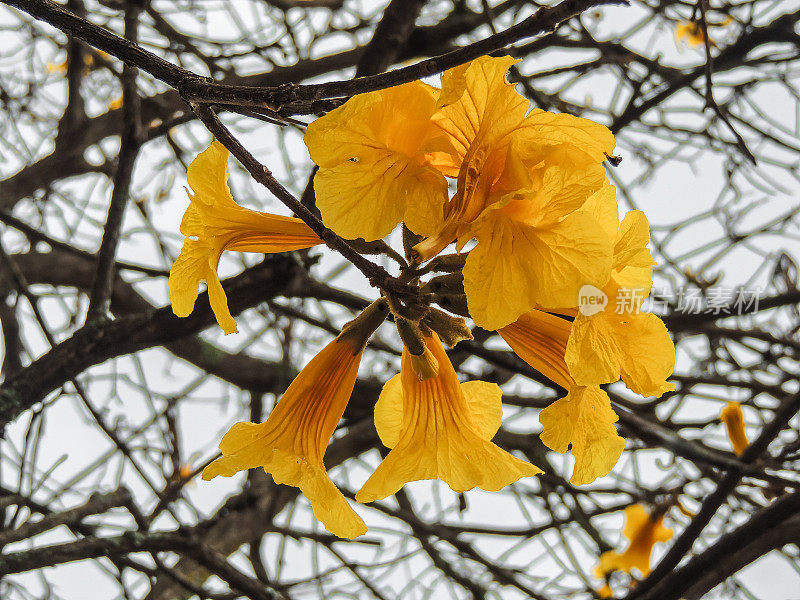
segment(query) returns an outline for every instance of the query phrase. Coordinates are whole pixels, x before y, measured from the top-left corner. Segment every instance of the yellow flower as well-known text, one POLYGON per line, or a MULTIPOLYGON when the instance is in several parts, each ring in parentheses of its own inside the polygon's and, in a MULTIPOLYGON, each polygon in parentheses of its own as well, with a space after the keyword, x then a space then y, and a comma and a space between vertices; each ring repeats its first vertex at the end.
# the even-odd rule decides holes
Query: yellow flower
POLYGON ((382 238, 389 234, 401 220, 415 233, 428 236, 440 224, 447 191, 445 177, 429 164, 426 155, 429 151, 447 150, 445 137, 436 131, 430 117, 435 109, 438 90, 417 80, 397 87, 355 96, 343 105, 310 124, 304 138, 312 159, 320 167, 314 182, 317 204, 325 224, 341 236, 351 239, 362 237, 369 241, 382 238))
POLYGON ((424 340, 439 364, 438 375, 421 382, 411 367, 409 351, 403 350, 401 372, 386 383, 375 408, 375 424, 381 440, 391 451, 356 495, 357 502, 368 502, 386 497, 396 492, 408 481, 441 479, 455 491, 460 492, 477 487, 489 491, 496 491, 523 477, 541 473, 540 469, 505 452, 490 441, 502 423, 501 389, 495 384, 478 381, 460 383, 438 337, 434 334, 424 340))
POLYGON ((741 406, 738 402, 731 401, 727 403, 720 413, 720 419, 725 425, 728 437, 735 453, 740 456, 748 446, 749 442, 745 430, 743 414, 741 406))
POLYGON ((56 64, 52 62, 48 62, 46 66, 46 73, 65 73, 67 69, 67 60, 66 58, 60 63, 56 64))
POLYGON ((644 214, 639 211, 631 211, 625 217, 614 236, 613 272, 602 292, 609 301, 604 309, 595 313, 583 310, 576 316, 567 346, 565 358, 572 376, 579 385, 596 385, 614 382, 622 378, 631 390, 645 396, 659 396, 674 389, 674 385, 666 382, 674 367, 675 349, 664 324, 656 315, 640 312, 641 304, 651 291, 653 258, 646 247, 649 241, 649 227, 644 214))
POLYGON ((170 299, 174 313, 181 318, 187 316, 192 312, 198 293, 198 282, 206 280, 210 303, 219 324, 226 334, 236 332, 236 324, 229 311, 226 296, 216 272, 222 250, 271 253, 308 248, 322 242, 305 223, 298 219, 249 210, 240 206, 233 200, 227 182, 228 150, 216 140, 188 166, 187 180, 195 194, 190 194, 190 204, 183 218, 180 229, 186 237, 181 253, 171 268, 169 280, 170 299))
POLYGON ((650 573, 650 561, 653 548, 656 543, 669 541, 673 535, 673 530, 663 526, 664 514, 657 515, 649 514, 645 508, 639 504, 629 506, 625 510, 626 522, 622 533, 629 541, 629 545, 623 554, 612 550, 601 554, 599 564, 596 568, 595 574, 599 579, 612 571, 623 571, 630 574, 632 569, 637 568, 643 578, 650 573))
POLYGON ((123 103, 123 95, 121 92, 118 97, 113 100, 109 102, 108 107, 109 110, 115 110, 121 108, 123 103))
POLYGON ((449 136, 456 151, 448 160, 443 154, 434 162, 447 176, 457 175, 457 192, 445 208, 444 223, 437 233, 414 247, 419 261, 427 260, 457 238, 460 247, 475 237, 478 245, 470 252, 463 273, 469 311, 476 323, 487 329, 500 329, 536 306, 557 307, 574 304, 579 288, 585 284, 601 285, 608 279, 612 245, 599 229, 590 212, 577 210, 605 184, 605 173, 600 163, 614 148, 614 137, 605 127, 587 120, 535 110, 526 116, 529 104, 504 78, 514 59, 484 57, 444 73, 438 109, 432 120, 449 136))
POLYGON ((611 245, 588 211, 577 210, 607 181, 601 163, 614 147, 614 137, 607 128, 588 120, 536 110, 526 115, 530 104, 504 78, 515 59, 483 57, 443 73, 441 91, 419 82, 360 95, 310 125, 305 138, 313 160, 321 167, 314 181, 318 204, 324 223, 344 237, 374 239, 387 235, 402 219, 414 233, 428 237, 413 249, 419 262, 429 259, 456 239, 461 247, 471 239, 478 238, 464 269, 464 284, 471 316, 482 328, 500 329, 536 306, 559 307, 573 303, 583 284, 604 285, 610 269, 611 245), (457 191, 448 203, 446 176, 457 179, 457 191))
POLYGON ((332 533, 340 537, 353 538, 366 532, 366 527, 328 476, 323 460, 328 442, 342 416, 355 384, 361 356, 367 340, 387 314, 385 306, 380 300, 343 330, 341 334, 316 355, 296 377, 273 410, 266 422, 259 424, 243 422, 235 424, 223 438, 219 446, 223 456, 204 469, 202 476, 207 481, 219 475, 229 477, 242 470, 259 467, 271 474, 276 483, 298 487, 310 502, 316 517, 332 533))
POLYGON ((560 399, 541 411, 539 418, 543 428, 540 438, 547 447, 557 452, 564 453, 570 448, 575 460, 574 472, 570 481, 574 485, 584 485, 608 474, 617 462, 626 444, 625 439, 618 435, 613 424, 618 420, 618 415, 612 409, 608 395, 597 386, 573 386, 566 397, 560 399))
MULTIPOLYGON (((705 33, 700 23, 688 21, 681 21, 675 25, 675 36, 678 43, 685 43, 692 47, 696 47, 705 44, 705 33)), ((713 40, 709 36, 709 42, 711 46, 716 46, 713 40)))
POLYGON ((514 323, 497 331, 520 358, 553 381, 568 391, 568 395, 554 402, 539 414, 543 430, 540 438, 547 447, 561 453, 566 452, 570 446, 576 461, 571 482, 575 485, 583 485, 608 474, 617 462, 625 446, 625 440, 618 435, 613 424, 619 419, 611 407, 608 395, 596 386, 586 387, 577 385, 569 372, 565 359, 565 353, 571 326, 569 320, 538 310, 534 310, 522 316, 514 323))

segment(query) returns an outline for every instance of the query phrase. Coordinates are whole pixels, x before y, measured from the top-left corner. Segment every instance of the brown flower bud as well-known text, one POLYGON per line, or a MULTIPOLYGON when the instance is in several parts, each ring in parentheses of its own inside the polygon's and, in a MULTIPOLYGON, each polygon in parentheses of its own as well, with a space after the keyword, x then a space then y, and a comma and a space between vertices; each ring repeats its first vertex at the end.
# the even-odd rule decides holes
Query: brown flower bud
POLYGON ((453 316, 437 309, 431 307, 423 320, 423 324, 428 326, 432 330, 437 333, 444 343, 453 348, 460 340, 471 340, 473 337, 463 318, 453 316))

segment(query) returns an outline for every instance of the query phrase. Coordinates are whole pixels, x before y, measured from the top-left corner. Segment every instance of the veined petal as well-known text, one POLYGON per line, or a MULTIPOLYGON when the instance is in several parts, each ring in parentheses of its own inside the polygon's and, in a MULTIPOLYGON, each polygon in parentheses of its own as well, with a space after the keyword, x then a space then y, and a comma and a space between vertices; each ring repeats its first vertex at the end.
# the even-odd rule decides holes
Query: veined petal
POLYGON ((616 321, 605 317, 604 312, 590 317, 580 315, 575 319, 566 349, 565 359, 572 376, 579 385, 597 385, 614 382, 620 380, 620 368, 621 356, 627 349, 621 348, 614 327, 616 321))
MULTIPOLYGON (((502 424, 502 407, 501 400, 502 392, 496 384, 482 381, 468 381, 461 384, 461 390, 464 395, 469 411, 473 417, 480 436, 488 442, 492 439, 502 424)), ((376 404, 374 414, 376 429, 383 444, 389 448, 394 448, 398 443, 402 430, 404 405, 401 375, 397 374, 386 383, 376 404)))
POLYGON ((409 353, 404 350, 400 375, 387 383, 376 408, 376 427, 384 443, 391 444, 392 450, 356 495, 357 502, 369 502, 393 494, 409 481, 440 478, 455 491, 465 491, 477 486, 488 491, 496 491, 522 477, 542 472, 532 465, 512 456, 489 441, 499 425, 500 400, 501 392, 495 384, 469 385, 460 383, 438 337, 434 335, 426 339, 427 346, 438 360, 440 368, 437 376, 421 382, 411 368, 409 353))
POLYGON ((526 117, 521 133, 527 143, 545 146, 552 146, 566 144, 590 155, 595 161, 600 162, 606 159, 606 154, 612 155, 615 144, 614 135, 604 126, 587 119, 577 117, 567 114, 550 113, 540 109, 535 109, 526 117))
POLYGON ((653 266, 655 262, 647 247, 650 240, 650 231, 647 219, 642 211, 636 210, 627 213, 620 225, 615 239, 613 268, 620 269, 627 266, 644 268, 653 266))
MULTIPOLYGON (((517 61, 510 57, 493 58, 482 57, 469 63, 447 71, 443 75, 438 111, 433 115, 433 120, 449 138, 455 150, 453 166, 458 165, 457 191, 445 211, 447 230, 472 222, 492 203, 490 196, 495 187, 506 189, 521 177, 523 181, 528 180, 527 167, 508 155, 514 132, 524 118, 530 102, 515 91, 514 86, 506 81, 505 76, 509 67, 517 61)), ((451 174, 453 169, 443 169, 444 173, 451 174)))
POLYGON ((477 137, 481 137, 480 143, 491 146, 517 128, 524 119, 530 102, 515 90, 515 85, 506 81, 506 72, 519 60, 508 56, 495 58, 484 56, 445 72, 442 77, 442 89, 438 102, 439 108, 432 120, 449 136, 458 155, 463 158, 477 137))
POLYGON ((443 175, 428 163, 431 159, 453 153, 450 142, 431 122, 430 117, 435 109, 438 90, 419 81, 353 97, 348 102, 309 125, 304 139, 313 159, 320 167, 314 184, 318 207, 326 225, 344 237, 372 240, 384 237, 402 220, 406 220, 410 228, 421 235, 426 235, 438 226, 446 200, 447 184, 443 175))
POLYGON ((366 339, 350 333, 346 330, 316 355, 293 381, 266 421, 260 424, 237 423, 226 435, 220 444, 223 457, 210 464, 203 472, 203 478, 207 480, 217 476, 231 476, 241 470, 261 466, 279 483, 298 487, 309 500, 316 516, 328 530, 340 537, 352 538, 367 532, 364 523, 349 506, 345 498, 330 480, 323 464, 323 457, 329 440, 342 416, 355 384, 361 355, 366 339))
POLYGON ((538 310, 534 310, 524 314, 513 323, 497 331, 517 355, 534 368, 565 389, 570 389, 575 383, 570 374, 565 359, 565 353, 572 323, 564 319, 538 310))
POLYGON ((464 286, 470 314, 477 324, 489 330, 495 330, 506 326, 538 305, 546 307, 567 307, 576 305, 580 288, 587 283, 601 288, 608 279, 611 261, 611 242, 588 213, 578 211, 547 228, 531 227, 503 215, 490 213, 475 232, 479 244, 470 252, 464 270, 464 286))
POLYGON ((610 400, 606 393, 596 386, 586 387, 579 386, 572 388, 566 397, 558 400, 540 412, 540 421, 543 427, 541 440, 549 448, 557 452, 565 453, 571 444, 575 465, 573 475, 570 481, 574 485, 581 485, 590 483, 599 477, 607 475, 615 465, 627 443, 618 435, 613 424, 619 419, 611 407, 610 400))
POLYGON ((616 238, 619 227, 619 214, 618 207, 615 196, 615 187, 605 178, 602 187, 590 196, 581 208, 581 210, 588 212, 595 220, 609 238, 613 240, 616 238))
POLYGON ((631 390, 644 396, 660 396, 664 393, 675 389, 675 385, 665 381, 673 372, 676 357, 674 345, 664 324, 658 316, 650 313, 639 313, 626 318, 615 331, 620 347, 625 349, 620 358, 621 378, 631 390))
POLYGON ((343 237, 351 239, 362 237, 367 240, 381 239, 390 233, 401 220, 405 220, 410 229, 420 235, 431 235, 441 223, 447 191, 447 183, 443 176, 430 167, 417 164, 411 159, 400 154, 384 151, 372 150, 357 161, 346 161, 330 168, 320 169, 315 178, 314 184, 319 208, 325 224, 343 237))
POLYGON ((236 324, 228 309, 226 296, 216 272, 217 263, 222 250, 203 242, 187 238, 178 257, 171 267, 168 283, 171 304, 175 315, 179 317, 185 317, 192 313, 198 294, 198 286, 201 281, 206 281, 210 304, 218 323, 226 334, 235 333, 237 329, 236 324))
POLYGON ((383 97, 379 91, 353 96, 343 105, 329 112, 325 115, 308 124, 304 137, 304 141, 314 163, 321 167, 332 167, 363 153, 365 148, 376 146, 374 133, 364 117, 380 107, 383 97))
POLYGON ((313 161, 321 167, 332 167, 355 157, 360 157, 371 149, 385 149, 412 157, 435 134, 429 119, 436 108, 438 90, 420 81, 415 81, 398 86, 354 96, 344 104, 309 124, 304 139, 313 161))
POLYGON ((530 226, 545 227, 551 226, 567 215, 574 212, 583 206, 591 196, 603 188, 606 177, 604 169, 598 164, 579 170, 567 169, 560 166, 549 167, 543 173, 540 188, 535 191, 527 190, 513 193, 501 203, 500 212, 530 226))
POLYGON ((229 153, 225 146, 215 140, 207 149, 199 154, 190 164, 187 169, 187 180, 194 193, 193 199, 201 203, 209 205, 216 204, 224 207, 235 204, 227 184, 228 177, 227 168, 229 153))
POLYGON ((621 312, 636 312, 650 293, 653 282, 652 277, 653 267, 632 267, 628 266, 618 270, 612 270, 611 280, 603 290, 608 294, 610 303, 620 302, 620 299, 628 297, 631 301, 623 300, 623 306, 630 306, 621 312), (635 307, 636 311, 630 310, 635 307))

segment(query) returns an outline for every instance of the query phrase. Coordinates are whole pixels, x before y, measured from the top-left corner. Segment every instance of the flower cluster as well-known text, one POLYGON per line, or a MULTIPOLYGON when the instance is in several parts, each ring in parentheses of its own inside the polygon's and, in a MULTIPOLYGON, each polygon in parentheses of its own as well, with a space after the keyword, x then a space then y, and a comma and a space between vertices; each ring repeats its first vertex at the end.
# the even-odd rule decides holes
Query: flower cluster
MULTIPOLYGON (((242 469, 263 466, 279 482, 299 487, 310 500, 318 519, 334 534, 352 538, 366 529, 328 477, 321 458, 354 386, 361 353, 373 331, 391 314, 404 345, 400 373, 386 383, 375 408, 375 424, 382 442, 392 449, 355 497, 361 503, 392 495, 410 480, 441 479, 458 492, 476 487, 495 491, 540 469, 501 450, 490 441, 501 424, 501 392, 496 384, 477 381, 460 383, 441 341, 451 346, 471 336, 463 319, 435 308, 434 303, 500 335, 520 357, 568 393, 541 412, 542 442, 557 452, 572 451, 576 461, 571 483, 584 485, 612 470, 626 444, 613 427, 618 418, 602 385, 622 380, 637 394, 658 396, 674 388, 667 381, 675 361, 674 347, 661 320, 639 310, 652 285, 653 259, 648 250, 649 226, 641 211, 630 211, 620 223, 614 189, 606 177, 603 161, 611 156, 615 140, 608 129, 589 120, 534 109, 505 79, 514 59, 483 57, 443 73, 441 90, 419 81, 357 96, 309 125, 304 139, 318 170, 313 187, 324 224, 345 239, 379 240, 404 223, 407 260, 400 278, 412 292, 400 298, 388 290, 303 369, 264 424, 237 423, 219 444, 224 457, 208 466, 203 477, 229 476, 242 469), (623 312, 580 304, 585 289, 594 290, 615 306, 623 290, 637 290, 637 299, 623 312), (458 254, 440 254, 453 242, 458 254)), ((213 310, 226 333, 236 330, 215 270, 222 250, 277 252, 311 247, 322 242, 302 221, 247 210, 234 203, 226 183, 227 151, 216 142, 193 162, 187 175, 194 194, 180 230, 188 237, 170 276, 171 299, 176 315, 189 315, 198 296, 198 281, 206 280, 213 310)))

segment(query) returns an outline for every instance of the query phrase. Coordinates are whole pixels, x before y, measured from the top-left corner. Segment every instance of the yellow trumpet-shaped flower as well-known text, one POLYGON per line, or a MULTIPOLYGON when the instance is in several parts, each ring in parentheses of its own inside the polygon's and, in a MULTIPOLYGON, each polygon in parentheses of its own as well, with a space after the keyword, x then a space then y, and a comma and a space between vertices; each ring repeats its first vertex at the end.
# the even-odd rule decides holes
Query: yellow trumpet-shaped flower
POLYGON ((540 414, 540 421, 543 426, 541 441, 552 450, 564 453, 571 447, 576 462, 571 482, 576 485, 588 484, 598 477, 606 476, 617 462, 625 446, 625 440, 618 435, 613 424, 619 419, 610 404, 607 394, 595 386, 587 387, 577 385, 571 375, 565 361, 566 348, 572 324, 566 319, 538 310, 532 310, 498 332, 520 358, 550 379, 568 391, 568 395, 545 408, 540 414))
POLYGON ((625 524, 622 535, 629 540, 628 548, 622 553, 614 551, 607 551, 601 555, 595 574, 599 579, 612 571, 622 571, 630 573, 633 568, 637 569, 643 577, 648 575, 651 571, 650 562, 653 548, 656 543, 669 541, 673 535, 673 530, 663 526, 664 514, 656 515, 649 513, 640 503, 626 507, 625 512, 625 524))
POLYGON ((600 163, 614 148, 614 137, 606 128, 588 120, 536 110, 526 116, 529 104, 504 78, 515 59, 483 57, 444 73, 438 111, 432 118, 449 137, 456 152, 448 159, 441 155, 435 162, 445 175, 457 176, 457 191, 445 209, 443 225, 437 233, 414 247, 418 261, 427 260, 457 238, 460 246, 475 237, 477 242, 464 267, 464 284, 469 310, 476 323, 489 330, 506 326, 537 305, 552 307, 574 304, 579 288, 585 284, 601 285, 608 279, 612 246, 589 212, 577 210, 605 183, 605 173, 600 163))
POLYGON ((434 151, 445 152, 450 150, 445 136, 435 130, 430 118, 435 109, 438 90, 417 80, 397 87, 355 96, 346 103, 309 125, 304 139, 313 160, 320 167, 314 182, 317 204, 326 225, 345 238, 380 239, 389 234, 402 219, 413 232, 422 235, 430 235, 440 223, 447 192, 445 177, 430 165, 427 154, 434 151))
POLYGON ((259 424, 243 422, 235 424, 223 438, 219 446, 223 456, 203 470, 203 479, 209 480, 219 475, 229 477, 242 470, 259 467, 271 474, 276 483, 298 487, 310 502, 316 517, 332 533, 340 537, 353 538, 366 532, 366 527, 328 476, 323 461, 328 442, 343 414, 354 387, 362 352, 367 340, 388 313, 379 300, 313 358, 293 381, 273 410, 266 422, 259 424))
POLYGON ((523 477, 541 473, 540 469, 505 452, 490 441, 502 422, 501 391, 496 384, 477 381, 460 383, 438 337, 434 334, 424 340, 439 364, 439 374, 422 382, 412 368, 408 351, 403 351, 401 372, 386 383, 375 408, 375 422, 381 441, 392 450, 356 495, 357 502, 368 502, 388 496, 398 491, 407 481, 441 479, 455 491, 461 492, 476 487, 489 491, 496 491, 523 477))
POLYGON ((608 474, 617 462, 626 444, 625 439, 617 434, 614 424, 619 418, 612 408, 608 395, 597 386, 573 386, 566 397, 559 399, 540 412, 540 419, 543 429, 540 438, 547 447, 557 452, 565 453, 570 447, 575 460, 574 472, 570 481, 574 485, 584 485, 608 474))
POLYGON ((726 428, 727 434, 734 451, 737 455, 741 455, 748 446, 749 442, 745 430, 743 412, 741 406, 738 402, 731 401, 727 403, 720 413, 720 418, 726 428))
POLYGON ((568 391, 568 395, 554 402, 540 413, 540 421, 543 427, 540 439, 550 449, 564 454, 570 447, 576 462, 571 482, 575 485, 590 483, 599 477, 607 475, 615 465, 625 446, 625 440, 618 435, 613 424, 619 419, 611 407, 608 395, 596 386, 578 386, 571 376, 565 360, 566 348, 572 324, 566 319, 540 310, 532 310, 498 332, 520 358, 550 379, 568 391))
POLYGON ((656 315, 640 312, 641 304, 651 291, 653 258, 646 247, 649 241, 649 226, 642 211, 630 211, 620 225, 614 237, 613 271, 607 283, 601 290, 608 302, 600 312, 588 311, 582 307, 574 322, 566 350, 566 361, 572 376, 579 385, 596 385, 614 382, 622 378, 631 390, 645 396, 659 396, 674 389, 674 385, 666 382, 674 367, 675 349, 664 323, 656 315))
POLYGON ((221 253, 225 250, 268 253, 282 252, 312 247, 322 242, 305 223, 298 219, 258 212, 241 207, 233 199, 227 183, 227 162, 229 153, 221 143, 215 141, 194 159, 188 168, 187 179, 194 193, 190 195, 190 204, 182 220, 180 231, 186 238, 180 254, 170 270, 169 282, 170 300, 175 314, 180 317, 188 316, 192 312, 198 293, 199 282, 205 280, 208 288, 210 304, 220 326, 226 334, 236 332, 236 324, 228 309, 226 296, 216 272, 221 253))

